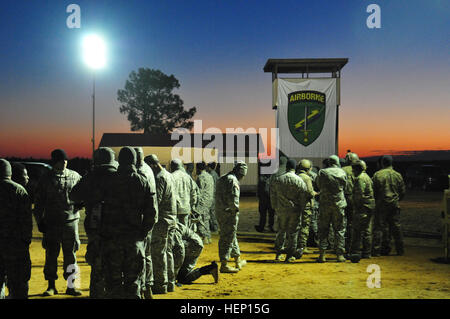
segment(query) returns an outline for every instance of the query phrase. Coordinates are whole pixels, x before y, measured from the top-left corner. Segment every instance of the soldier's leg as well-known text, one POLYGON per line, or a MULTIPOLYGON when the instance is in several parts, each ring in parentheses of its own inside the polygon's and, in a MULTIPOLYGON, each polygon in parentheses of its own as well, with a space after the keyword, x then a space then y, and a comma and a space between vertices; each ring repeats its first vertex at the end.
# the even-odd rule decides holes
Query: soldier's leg
POLYGON ((400 208, 395 207, 391 211, 388 217, 390 228, 392 232, 392 237, 394 238, 395 248, 396 246, 396 251, 398 255, 403 255, 404 252, 403 235, 401 227, 400 216, 400 208))
POLYGON ((151 245, 152 231, 150 231, 145 239, 143 243, 144 247, 144 253, 145 261, 144 259, 145 264, 141 276, 141 292, 142 292, 148 297, 150 297, 151 287, 153 283, 153 268, 151 256, 151 245))
POLYGON ((186 273, 184 272, 180 274, 179 282, 183 284, 190 284, 202 276, 208 274, 212 274, 213 270, 217 270, 218 266, 215 262, 214 262, 209 265, 198 268, 193 269, 190 271, 186 273))
POLYGON ((62 242, 64 277, 67 281, 68 287, 67 293, 77 295, 81 295, 81 293, 78 289, 81 287, 75 287, 74 281, 77 276, 80 276, 76 258, 76 253, 80 247, 80 243, 78 231, 78 220, 76 220, 65 224, 63 228, 63 235, 62 242))
POLYGON ((371 256, 372 246, 372 233, 373 215, 373 211, 369 209, 367 209, 366 208, 364 217, 361 223, 362 248, 362 255, 366 258, 371 256))
POLYGON ((280 255, 286 247, 285 246, 286 239, 287 221, 287 217, 286 213, 282 212, 277 212, 277 232, 275 240, 275 250, 277 255, 280 255))
POLYGON ((168 281, 167 272, 167 256, 168 234, 169 229, 167 223, 163 221, 158 221, 154 227, 152 234, 151 251, 153 268, 153 272, 154 282, 152 288, 152 292, 156 294, 163 294, 167 292, 167 285, 168 281))
POLYGON ((6 295, 6 277, 4 259, 3 257, 4 251, 3 247, 0 247, 0 300, 3 299, 5 299, 6 295))
POLYGON ((177 217, 178 221, 182 224, 186 226, 188 226, 188 219, 189 215, 187 214, 178 214, 177 217))
POLYGON ((286 262, 290 258, 294 256, 295 251, 297 247, 297 237, 299 233, 299 229, 301 225, 301 212, 291 212, 287 214, 287 219, 286 242, 286 262))
POLYGON ((301 217, 301 225, 299 230, 298 243, 298 247, 299 249, 303 249, 307 247, 307 241, 309 236, 311 219, 312 214, 312 210, 308 208, 307 208, 303 210, 301 217))
POLYGON ((271 232, 274 232, 274 218, 275 212, 271 205, 269 200, 268 213, 268 225, 271 232))
POLYGON ((352 227, 351 229, 353 233, 351 237, 352 238, 351 247, 349 253, 354 254, 361 254, 361 241, 362 237, 363 225, 364 212, 359 209, 355 209, 353 218, 352 219, 352 227))
POLYGON ((347 204, 347 205, 345 209, 345 252, 349 252, 351 247, 352 241, 352 237, 353 233, 352 228, 352 221, 354 214, 354 208, 353 201, 348 199, 347 204))
POLYGON ((381 251, 382 230, 381 214, 380 213, 380 212, 378 205, 374 212, 373 217, 373 229, 372 250, 372 256, 379 256, 381 251))
POLYGON ((230 222, 232 223, 233 231, 232 235, 233 237, 231 246, 231 250, 230 255, 232 258, 236 258, 240 256, 241 254, 239 244, 237 238, 237 231, 239 220, 239 214, 237 214, 233 216, 235 217, 230 218, 230 222))
POLYGON ((215 204, 213 200, 213 203, 209 211, 210 215, 210 231, 213 232, 217 232, 219 228, 218 223, 217 217, 215 211, 215 204))
POLYGON ((99 235, 90 233, 89 237, 86 252, 85 258, 87 263, 90 265, 91 269, 90 277, 89 294, 90 298, 100 299, 105 297, 105 285, 103 273, 102 269, 101 254, 100 246, 101 244, 99 235))
POLYGON ((379 211, 380 215, 381 237, 381 249, 380 251, 382 255, 388 255, 391 249, 391 234, 389 230, 390 225, 389 224, 389 207, 383 206, 381 206, 379 211))
POLYGON ((190 283, 198 278, 197 275, 203 275, 204 273, 198 269, 195 268, 199 257, 203 249, 203 244, 200 238, 196 238, 192 241, 188 241, 190 242, 185 245, 185 256, 182 264, 178 273, 177 280, 181 283, 190 283))
POLYGON ((167 288, 168 292, 173 292, 175 288, 176 277, 174 267, 174 259, 173 255, 174 237, 175 229, 174 227, 170 227, 168 232, 167 251, 166 249, 167 259, 167 270, 168 284, 167 288))
POLYGON ((10 243, 6 250, 5 258, 6 272, 8 280, 9 298, 14 299, 28 299, 28 282, 31 276, 31 262, 28 245, 23 243, 10 243))
POLYGON ((141 299, 141 284, 142 282, 141 277, 144 270, 145 262, 144 241, 137 241, 131 238, 127 238, 125 241, 125 251, 123 271, 123 278, 124 294, 123 298, 128 299, 141 299))
POLYGON ((45 250, 45 262, 43 271, 44 273, 45 280, 52 282, 56 281, 58 279, 57 270, 57 260, 60 252, 62 239, 62 228, 54 225, 48 225, 45 233, 42 240, 42 245, 45 250))
POLYGON ((264 230, 264 228, 266 224, 266 216, 269 202, 264 195, 260 195, 258 199, 258 204, 259 220, 258 227, 260 231, 264 230))
POLYGON ((120 240, 120 238, 114 239, 111 238, 104 240, 102 247, 102 268, 104 272, 105 280, 105 284, 106 298, 111 299, 123 298, 123 278, 122 274, 124 261, 125 257, 125 251, 123 247, 123 240, 120 240))
POLYGON ((173 254, 174 262, 174 273, 177 279, 178 273, 179 273, 184 261, 185 257, 185 246, 181 236, 180 232, 176 231, 174 235, 174 245, 172 250, 173 254))
POLYGON ((319 248, 321 252, 325 252, 325 251, 328 247, 328 238, 330 230, 331 217, 331 213, 330 210, 325 207, 325 205, 321 205, 319 214, 318 223, 319 244, 319 248))
POLYGON ((345 209, 336 208, 334 210, 333 208, 332 220, 333 228, 335 236, 335 241, 336 253, 338 257, 343 255, 345 252, 345 234, 346 230, 345 215, 345 209))

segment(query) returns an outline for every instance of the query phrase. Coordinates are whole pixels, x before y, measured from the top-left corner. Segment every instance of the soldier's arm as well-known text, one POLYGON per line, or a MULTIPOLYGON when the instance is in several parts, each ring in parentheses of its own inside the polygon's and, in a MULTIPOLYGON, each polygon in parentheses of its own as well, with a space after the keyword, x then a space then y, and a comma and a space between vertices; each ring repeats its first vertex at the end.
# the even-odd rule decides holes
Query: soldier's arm
POLYGON ((151 188, 148 182, 145 179, 145 183, 143 183, 144 188, 143 195, 143 199, 144 206, 142 227, 143 235, 146 235, 150 231, 151 231, 158 220, 158 210, 155 199, 156 194, 151 188))
POLYGON ((199 199, 200 185, 198 187, 197 184, 198 183, 201 183, 200 180, 201 179, 197 179, 197 183, 196 183, 194 182, 192 178, 191 179, 191 192, 190 196, 191 202, 191 207, 195 207, 197 204, 199 199))
POLYGON ((161 206, 165 193, 167 186, 165 179, 161 178, 160 177, 156 184, 156 194, 157 198, 158 206, 161 206))
POLYGON ((239 201, 240 193, 239 186, 236 181, 232 180, 230 184, 231 188, 230 192, 229 203, 228 207, 234 212, 238 212, 239 210, 239 201))
POLYGON ((19 222, 22 240, 27 243, 31 243, 32 234, 32 230, 33 224, 32 219, 31 200, 27 192, 23 187, 19 191, 19 203, 18 201, 19 206, 17 211, 18 215, 19 222))
POLYGON ((69 195, 69 199, 72 201, 77 202, 84 202, 87 198, 87 197, 91 195, 89 192, 89 188, 90 180, 89 176, 85 176, 77 183, 75 185, 72 189, 69 195))
POLYGON ((398 184, 399 196, 399 200, 402 200, 404 197, 406 193, 406 187, 402 177, 400 173, 398 173, 398 184))
POLYGON ((277 194, 276 187, 275 183, 272 182, 270 185, 269 193, 270 197, 270 201, 271 201, 272 208, 276 210, 278 206, 278 198, 277 194))
POLYGON ((35 203, 33 211, 33 214, 35 218, 38 225, 40 231, 42 232, 41 227, 42 223, 44 219, 46 200, 47 181, 47 177, 44 175, 39 181, 37 187, 35 195, 35 203))

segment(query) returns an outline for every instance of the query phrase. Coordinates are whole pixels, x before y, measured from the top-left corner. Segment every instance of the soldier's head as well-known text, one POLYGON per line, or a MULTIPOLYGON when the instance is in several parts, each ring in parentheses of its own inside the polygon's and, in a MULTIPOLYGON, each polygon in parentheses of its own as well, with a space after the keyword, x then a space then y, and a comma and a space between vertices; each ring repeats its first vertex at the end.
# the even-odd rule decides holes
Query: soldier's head
POLYGON ((62 171, 67 168, 67 163, 68 159, 67 155, 64 150, 60 149, 56 149, 51 152, 51 160, 52 166, 55 170, 62 171))
POLYGON ((382 167, 385 168, 392 166, 393 162, 393 157, 389 155, 384 155, 381 160, 382 164, 382 167))
POLYGON ((297 164, 295 160, 293 159, 289 159, 286 164, 286 171, 288 172, 296 169, 297 164))
POLYGON ((353 163, 352 164, 352 171, 355 176, 359 176, 361 173, 365 171, 367 167, 365 162, 362 160, 358 160, 353 163))
POLYGON ((312 168, 312 164, 310 160, 306 159, 302 159, 299 163, 298 168, 301 170, 303 170, 307 172, 312 168))
POLYGON ((136 153, 136 166, 139 168, 144 162, 144 152, 142 147, 134 147, 134 149, 136 153))
POLYGON ((17 183, 23 186, 24 187, 28 184, 29 180, 29 178, 26 167, 23 164, 19 163, 13 163, 11 164, 12 170, 12 180, 17 183))
POLYGON ((132 165, 136 165, 136 154, 135 150, 131 147, 125 146, 127 147, 122 147, 119 153, 118 162, 119 160, 119 166, 125 166, 132 165))
POLYGON ((162 168, 162 167, 160 164, 160 162, 156 154, 152 154, 147 156, 144 158, 145 163, 147 163, 153 171, 155 174, 159 172, 162 168))
POLYGON ((0 159, 0 178, 5 179, 10 179, 12 175, 12 170, 11 165, 8 161, 4 159, 0 159))
POLYGON ((185 166, 186 172, 192 175, 192 173, 194 170, 194 163, 186 163, 185 166))
POLYGON ((211 163, 208 163, 207 168, 208 172, 212 171, 216 169, 217 163, 213 162, 209 162, 211 163))
POLYGON ((335 155, 331 155, 328 159, 329 168, 330 167, 334 167, 332 166, 339 167, 340 167, 339 157, 335 155))
POLYGON ((240 180, 245 176, 247 175, 247 169, 248 171, 247 165, 246 163, 242 161, 238 161, 237 163, 236 161, 234 168, 233 167, 233 172, 238 180, 240 180))
POLYGON ((94 165, 97 166, 101 166, 106 165, 115 166, 115 155, 114 151, 110 148, 106 147, 99 147, 94 153, 94 165))
POLYGON ((197 173, 198 174, 206 169, 206 165, 205 162, 201 161, 203 162, 200 162, 196 163, 196 167, 197 173))
POLYGON ((348 152, 346 155, 345 159, 346 165, 351 165, 358 160, 359 160, 359 158, 357 154, 352 152, 348 152))
POLYGON ((175 172, 175 171, 183 168, 183 164, 181 160, 177 158, 173 159, 172 159, 170 163, 170 170, 171 172, 175 172))

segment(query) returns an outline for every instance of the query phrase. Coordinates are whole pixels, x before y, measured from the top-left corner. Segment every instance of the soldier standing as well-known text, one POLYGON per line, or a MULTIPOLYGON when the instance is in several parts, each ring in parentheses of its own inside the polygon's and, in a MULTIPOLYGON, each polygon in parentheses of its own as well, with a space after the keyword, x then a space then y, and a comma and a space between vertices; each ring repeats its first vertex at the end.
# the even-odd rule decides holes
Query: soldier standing
POLYGON ((105 274, 107 298, 116 298, 139 299, 142 295, 142 276, 145 265, 145 257, 144 244, 149 232, 154 226, 157 220, 157 213, 153 198, 155 194, 151 192, 150 186, 146 178, 137 173, 135 166, 136 162, 136 153, 132 147, 123 147, 119 153, 119 166, 117 171, 110 180, 104 196, 104 204, 102 218, 101 235, 103 239, 102 256, 103 267, 105 274))
POLYGON ((278 214, 277 201, 277 197, 275 196, 275 192, 272 191, 273 187, 280 176, 286 172, 286 168, 287 158, 282 156, 279 161, 279 167, 276 173, 272 174, 268 180, 269 188, 270 202, 273 209, 274 209, 277 227, 277 231, 275 240, 274 249, 281 252, 285 249, 285 244, 286 234, 284 230, 281 230, 280 223, 284 222, 283 216, 278 214))
POLYGON ((171 174, 161 166, 158 157, 154 154, 145 157, 145 162, 152 168, 155 178, 157 191, 158 213, 158 221, 155 226, 152 235, 151 249, 152 257, 154 282, 152 289, 153 294, 165 294, 168 292, 173 292, 175 288, 175 279, 173 253, 172 254, 174 235, 177 226, 177 210, 176 203, 177 197, 173 179, 171 174))
POLYGON ((102 222, 103 198, 107 188, 111 186, 109 182, 117 170, 114 161, 115 155, 111 148, 101 147, 94 152, 94 167, 93 171, 84 176, 75 186, 70 193, 70 199, 75 202, 84 202, 86 215, 84 222, 84 226, 88 239, 88 241, 85 258, 87 263, 91 266, 90 283, 90 298, 100 299, 105 297, 105 286, 104 273, 102 269, 101 251, 102 243, 100 235, 100 226, 102 222))
MULTIPOLYGON (((27 192, 23 186, 11 180, 12 172, 10 163, 4 159, 0 159, 0 268, 3 268, 3 273, 0 281, 0 285, 4 287, 4 278, 7 277, 7 284, 9 292, 9 298, 14 299, 28 299, 28 284, 31 274, 31 261, 29 251, 29 246, 31 242, 32 232, 32 223, 31 202, 27 192)), ((5 298, 4 290, 0 299, 5 298)))
MULTIPOLYGON (((218 223, 215 212, 215 199, 213 199, 212 204, 210 211, 210 231, 213 232, 217 232, 218 230, 218 223)), ((214 189, 213 193, 215 197, 216 184, 219 177, 216 171, 217 164, 215 162, 211 162, 207 165, 206 169, 209 174, 213 177, 214 185, 214 189)))
POLYGON ((365 172, 367 167, 365 162, 361 160, 357 160, 352 165, 354 178, 353 191, 353 195, 354 211, 352 227, 353 235, 352 233, 351 254, 355 254, 361 256, 361 258, 371 258, 372 242, 372 226, 375 206, 375 202, 373 190, 373 184, 371 179, 365 172), (361 242, 363 247, 361 252, 361 242))
MULTIPOLYGON (((64 150, 58 149, 51 152, 52 166, 52 170, 42 176, 39 182, 35 200, 34 214, 40 231, 44 234, 43 237, 42 245, 46 252, 44 271, 45 278, 48 282, 48 287, 43 296, 51 296, 58 293, 54 283, 57 278, 57 260, 62 246, 64 260, 63 265, 64 270, 63 277, 67 280, 72 273, 78 271, 78 267, 76 263, 76 252, 80 248, 80 243, 78 231, 78 224, 80 216, 74 202, 69 199, 69 195, 74 186, 78 183, 81 177, 78 173, 67 168, 67 156, 64 150)), ((73 283, 68 282, 66 294, 77 296, 81 296, 81 291, 73 287, 73 283)))
POLYGON ((311 219, 312 215, 312 210, 315 202, 314 198, 317 194, 314 189, 312 179, 310 175, 312 165, 311 161, 306 159, 302 159, 299 163, 299 176, 305 183, 307 190, 310 199, 307 201, 301 217, 301 224, 298 236, 298 249, 295 255, 296 258, 300 258, 305 253, 311 253, 307 249, 307 241, 309 236, 311 219))
POLYGON ((232 171, 220 177, 216 186, 215 203, 216 215, 218 219, 219 227, 219 256, 221 263, 220 273, 237 273, 247 262, 240 259, 240 250, 236 235, 239 218, 239 207, 240 189, 239 182, 247 173, 247 166, 245 162, 238 161, 235 165, 232 171), (230 258, 235 258, 235 268, 228 265, 230 258))
MULTIPOLYGON (((279 225, 280 231, 286 233, 286 255, 285 262, 291 262, 295 260, 294 256, 297 245, 297 236, 300 226, 302 213, 309 198, 309 194, 307 192, 307 187, 304 181, 300 177, 295 174, 297 163, 292 159, 287 161, 286 168, 286 172, 278 177, 272 187, 273 197, 276 201, 277 213, 280 219, 279 225)), ((276 260, 281 260, 281 250, 276 251, 276 260)))
POLYGON ((196 211, 199 215, 199 221, 197 229, 197 233, 202 239, 204 244, 211 244, 210 219, 210 211, 212 204, 214 200, 214 181, 212 176, 205 171, 207 165, 203 162, 201 162, 196 164, 197 178, 197 183, 199 192, 198 203, 196 207, 196 211))
POLYGON ((176 194, 177 202, 177 219, 184 225, 188 225, 188 221, 190 217, 192 211, 195 207, 197 203, 197 191, 195 183, 191 177, 186 172, 183 167, 182 161, 178 159, 173 159, 170 163, 170 169, 174 183, 174 190, 176 194))
POLYGON ((400 221, 400 207, 399 203, 403 198, 405 194, 405 185, 401 174, 395 171, 392 166, 393 162, 393 158, 386 154, 382 159, 382 169, 376 172, 373 177, 373 184, 376 206, 374 239, 373 246, 373 256, 385 255, 389 255, 391 249, 390 244, 391 240, 390 235, 392 235, 394 239, 397 255, 404 255, 403 236, 400 221))
POLYGON ((347 185, 344 191, 345 198, 347 203, 345 210, 346 229, 345 238, 345 247, 347 254, 350 250, 352 239, 352 221, 354 213, 353 196, 353 188, 355 176, 353 175, 352 166, 359 158, 357 154, 349 151, 346 155, 345 160, 345 164, 342 168, 345 172, 347 176, 347 185))
POLYGON ((274 210, 271 205, 270 201, 269 186, 269 181, 270 175, 261 174, 259 175, 257 192, 258 200, 259 224, 254 226, 256 231, 263 232, 266 224, 267 217, 268 215, 268 224, 270 232, 274 232, 273 225, 274 227, 274 210))
MULTIPOLYGON (((154 281, 153 272, 153 265, 151 255, 151 251, 152 229, 148 233, 147 237, 144 241, 145 259, 145 264, 144 271, 142 275, 142 293, 145 299, 153 299, 151 287, 154 281)), ((151 192, 155 194, 153 197, 153 204, 158 214, 158 206, 156 192, 156 183, 154 175, 152 170, 149 165, 146 164, 144 160, 144 153, 142 147, 135 147, 136 157, 136 166, 137 172, 147 179, 150 187, 151 192)))
POLYGON ((178 222, 175 234, 174 247, 173 251, 175 264, 175 272, 178 285, 185 284, 190 284, 199 278, 203 275, 211 274, 213 277, 216 284, 218 281, 218 266, 216 262, 213 262, 209 265, 200 268, 196 268, 197 261, 203 249, 203 242, 199 235, 198 235, 186 226, 178 222))
POLYGON ((317 262, 326 262, 325 253, 328 246, 328 237, 331 223, 334 231, 335 240, 334 240, 337 258, 338 263, 346 261, 344 256, 345 248, 345 214, 344 210, 346 206, 346 202, 344 192, 347 182, 347 174, 340 168, 339 159, 335 154, 328 158, 327 167, 320 170, 317 178, 317 182, 320 193, 319 234, 320 245, 319 243, 320 255, 317 262))

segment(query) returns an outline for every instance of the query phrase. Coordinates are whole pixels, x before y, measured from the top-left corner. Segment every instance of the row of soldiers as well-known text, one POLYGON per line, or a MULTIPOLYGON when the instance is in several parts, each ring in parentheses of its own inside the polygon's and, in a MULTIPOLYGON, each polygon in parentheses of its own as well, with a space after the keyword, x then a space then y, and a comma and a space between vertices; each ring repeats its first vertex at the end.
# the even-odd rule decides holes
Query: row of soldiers
POLYGON ((387 155, 380 158, 378 170, 371 179, 366 172, 367 167, 365 162, 359 159, 356 153, 348 152, 342 166, 339 158, 333 155, 323 161, 323 168, 314 173, 311 161, 304 159, 299 162, 282 157, 278 172, 261 181, 259 189, 260 224, 255 226, 256 230, 263 232, 267 215, 269 215, 269 227, 272 232, 276 215, 278 228, 275 241, 276 261, 282 261, 282 253, 286 253, 285 262, 291 262, 302 257, 303 254, 309 252, 307 248, 308 238, 317 239, 319 250, 318 262, 326 262, 326 249, 333 249, 336 253, 338 263, 349 259, 356 263, 361 258, 367 258, 390 254, 391 248, 391 239, 394 238, 397 255, 404 255, 403 239, 400 222, 400 208, 399 201, 405 196, 405 185, 401 175, 393 169, 393 158, 387 155))
MULTIPOLYGON (((76 172, 67 168, 67 154, 59 148, 51 153, 52 169, 40 179, 34 198, 34 210, 32 207, 30 197, 25 189, 26 181, 13 180, 10 162, 0 158, 0 226, 0 286, 3 292, 6 281, 11 298, 27 298, 31 269, 29 250, 32 233, 32 214, 35 218, 39 231, 43 233, 42 245, 45 250, 44 278, 49 282, 43 296, 50 296, 58 293, 55 284, 57 277, 57 259, 62 248, 63 254, 63 276, 68 282, 66 294, 77 296, 82 294, 73 284, 72 279, 77 270, 76 253, 81 245, 78 232, 79 211, 84 205, 86 214, 84 225, 88 239, 86 260, 91 267, 90 298, 153 298, 153 294, 162 294, 173 291, 176 285, 192 282, 204 274, 211 274, 218 283, 218 266, 215 262, 200 268, 195 268, 197 260, 205 244, 211 243, 211 230, 215 231, 220 227, 224 235, 219 241, 219 255, 235 243, 227 238, 228 219, 224 215, 229 215, 230 198, 226 195, 214 196, 226 192, 236 194, 235 182, 228 177, 246 175, 246 164, 242 163, 224 177, 224 184, 215 171, 215 164, 196 163, 197 175, 196 181, 186 172, 181 161, 176 158, 170 162, 170 174, 161 164, 155 154, 145 157, 142 148, 123 147, 120 151, 117 163, 113 150, 101 147, 94 154, 94 169, 82 177, 76 172), (241 172, 244 166, 245 172, 240 175, 233 172, 241 172)), ((227 272, 226 262, 222 263, 221 272, 227 272)), ((242 266, 243 262, 237 259, 237 265, 242 266)), ((27 176, 24 168, 21 175, 27 176)))

